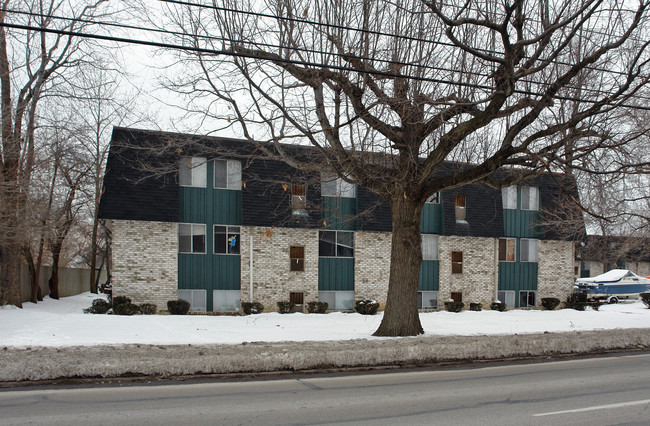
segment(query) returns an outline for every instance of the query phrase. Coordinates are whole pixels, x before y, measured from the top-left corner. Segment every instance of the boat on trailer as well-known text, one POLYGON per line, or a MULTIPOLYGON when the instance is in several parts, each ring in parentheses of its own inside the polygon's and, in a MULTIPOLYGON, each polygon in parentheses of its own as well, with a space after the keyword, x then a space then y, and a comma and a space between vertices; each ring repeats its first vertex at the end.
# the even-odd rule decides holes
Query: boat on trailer
POLYGON ((621 269, 613 269, 603 274, 593 277, 577 279, 575 283, 577 292, 587 293, 589 300, 602 301, 606 301, 609 303, 616 303, 620 300, 638 297, 639 293, 650 292, 650 278, 639 276, 629 270, 621 269))

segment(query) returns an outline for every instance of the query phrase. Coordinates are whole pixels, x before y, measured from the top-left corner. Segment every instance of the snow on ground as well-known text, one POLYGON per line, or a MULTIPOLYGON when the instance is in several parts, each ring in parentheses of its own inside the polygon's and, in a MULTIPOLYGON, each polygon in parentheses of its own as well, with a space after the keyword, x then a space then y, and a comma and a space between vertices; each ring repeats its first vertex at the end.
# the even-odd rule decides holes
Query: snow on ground
MULTIPOLYGON (((368 339, 379 339, 370 336, 381 322, 382 314, 366 316, 353 313, 295 314, 266 313, 248 316, 212 316, 190 315, 184 316, 154 315, 124 316, 84 314, 82 310, 90 306, 97 295, 86 293, 80 295, 55 300, 48 298, 38 304, 24 303, 22 309, 9 306, 0 307, 0 347, 12 347, 49 346, 54 347, 123 344, 238 344, 245 342, 314 341, 368 339)), ((426 336, 515 334, 629 328, 650 328, 650 310, 640 301, 601 306, 599 311, 588 310, 583 312, 566 309, 553 311, 531 310, 513 310, 502 312, 487 310, 479 312, 464 311, 460 313, 440 312, 421 313, 420 317, 426 336)))

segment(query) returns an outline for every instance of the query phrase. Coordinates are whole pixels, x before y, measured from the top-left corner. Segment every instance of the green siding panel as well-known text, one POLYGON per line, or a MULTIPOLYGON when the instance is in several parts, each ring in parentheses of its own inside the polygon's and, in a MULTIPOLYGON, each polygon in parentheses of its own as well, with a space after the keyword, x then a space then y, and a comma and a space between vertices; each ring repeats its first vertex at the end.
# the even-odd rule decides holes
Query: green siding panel
POLYGON ((437 204, 429 203, 425 203, 423 207, 421 221, 421 233, 444 234, 444 225, 442 203, 437 204))
POLYGON ((357 198, 333 197, 324 196, 326 197, 322 197, 323 207, 323 218, 325 222, 324 229, 348 230, 356 230, 357 198))
POLYGON ((319 291, 354 291, 354 258, 327 258, 319 257, 318 286, 319 291))
POLYGON ((178 289, 205 289, 207 292, 207 310, 212 311, 212 290, 239 290, 241 286, 241 263, 240 256, 233 255, 193 254, 178 254, 178 289))
POLYGON ((543 238, 543 227, 538 224, 541 215, 539 211, 526 211, 510 209, 503 209, 504 227, 504 236, 508 237, 529 238, 543 238))
POLYGON ((418 286, 418 291, 438 291, 439 283, 439 261, 435 260, 423 260, 421 266, 420 270, 420 274, 418 286))

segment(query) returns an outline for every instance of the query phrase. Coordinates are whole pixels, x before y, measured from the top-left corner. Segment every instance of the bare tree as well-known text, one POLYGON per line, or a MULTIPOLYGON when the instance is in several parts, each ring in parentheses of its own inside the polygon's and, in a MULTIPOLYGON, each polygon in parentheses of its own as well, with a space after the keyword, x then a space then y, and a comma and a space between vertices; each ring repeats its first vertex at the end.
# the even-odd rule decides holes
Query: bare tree
POLYGON ((0 167, 0 225, 0 304, 12 304, 20 306, 19 267, 26 243, 24 213, 31 186, 31 180, 35 160, 36 134, 39 104, 44 97, 56 90, 56 85, 65 79, 66 71, 83 61, 82 40, 66 34, 88 25, 86 19, 98 15, 100 6, 105 0, 90 2, 71 2, 56 0, 35 2, 27 0, 3 0, 0 15, 0 68, 2 127, 2 153, 0 167), (57 14, 67 15, 70 19, 56 19, 57 14), (62 31, 59 33, 45 33, 43 29, 62 31))
POLYGON ((175 42, 187 47, 177 53, 184 72, 168 86, 188 96, 188 111, 202 114, 203 123, 214 131, 236 126, 243 137, 258 144, 260 152, 306 171, 333 171, 346 180, 365 186, 389 203, 392 210, 392 248, 388 296, 383 320, 375 336, 414 335, 423 333, 417 310, 417 284, 422 255, 419 230, 423 203, 433 193, 478 181, 499 187, 543 170, 558 171, 568 160, 606 152, 632 140, 633 128, 620 124, 618 134, 601 135, 597 123, 609 122, 643 103, 639 96, 647 96, 648 52, 647 1, 629 2, 587 0, 550 2, 473 0, 465 1, 379 1, 226 0, 205 5, 167 6, 165 28, 174 27, 181 35, 175 42), (318 163, 292 156, 279 142, 310 143, 326 161, 318 163), (510 166, 513 172, 507 180, 495 180, 495 170, 510 166), (572 109, 559 111, 565 100, 576 100, 572 109), (451 170, 442 174, 440 165, 453 160, 451 170), (571 131, 571 144, 564 143, 571 131))

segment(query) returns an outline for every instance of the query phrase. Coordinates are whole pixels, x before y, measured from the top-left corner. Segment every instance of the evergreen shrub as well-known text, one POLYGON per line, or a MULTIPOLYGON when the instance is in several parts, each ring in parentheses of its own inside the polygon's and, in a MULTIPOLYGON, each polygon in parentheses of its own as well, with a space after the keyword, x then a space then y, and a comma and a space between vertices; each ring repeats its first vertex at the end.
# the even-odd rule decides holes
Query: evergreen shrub
POLYGON ((170 314, 175 315, 186 315, 190 308, 190 303, 184 300, 171 300, 167 302, 168 310, 170 314))
POLYGON ((464 307, 464 303, 462 302, 449 301, 444 303, 445 309, 450 312, 455 312, 457 313, 462 311, 464 307))
POLYGON ((566 306, 567 308, 576 310, 580 311, 584 311, 587 306, 587 293, 572 293, 567 299, 566 306))
POLYGON ((543 298, 542 297, 541 302, 543 309, 548 310, 553 310, 560 305, 561 301, 557 298, 550 297, 548 298, 543 298))
POLYGON ((122 315, 127 316, 143 314, 139 306, 128 302, 130 303, 122 303, 113 307, 113 313, 116 315, 122 315))
POLYGON ((481 311, 482 309, 482 304, 480 303, 470 303, 470 311, 481 311))
POLYGON ((123 296, 115 296, 112 301, 113 307, 115 307, 122 304, 131 303, 132 301, 129 297, 123 296))
POLYGON ((313 301, 307 303, 307 308, 309 313, 321 313, 321 314, 325 313, 329 306, 327 302, 313 301))
POLYGON ((277 302, 278 312, 282 314, 291 313, 294 307, 295 307, 295 303, 288 301, 284 300, 286 301, 279 301, 277 302))
POLYGON ((355 302, 355 311, 360 314, 365 315, 374 315, 378 312, 379 304, 376 300, 360 300, 355 302))
POLYGON ((640 295, 641 299, 646 306, 650 309, 650 292, 643 292, 645 293, 640 293, 640 295))
POLYGON ((157 311, 157 307, 155 304, 149 303, 144 303, 139 305, 139 306, 141 310, 142 314, 148 315, 152 315, 156 313, 157 311))
POLYGON ((263 304, 262 304, 258 302, 242 302, 241 305, 242 312, 246 315, 257 314, 259 314, 263 312, 264 308, 263 304))
POLYGON ((93 300, 91 307, 83 310, 84 313, 99 314, 106 314, 112 306, 106 299, 97 298, 93 300))
POLYGON ((507 307, 505 302, 497 301, 493 301, 490 306, 491 310, 496 310, 500 312, 505 312, 507 307))

